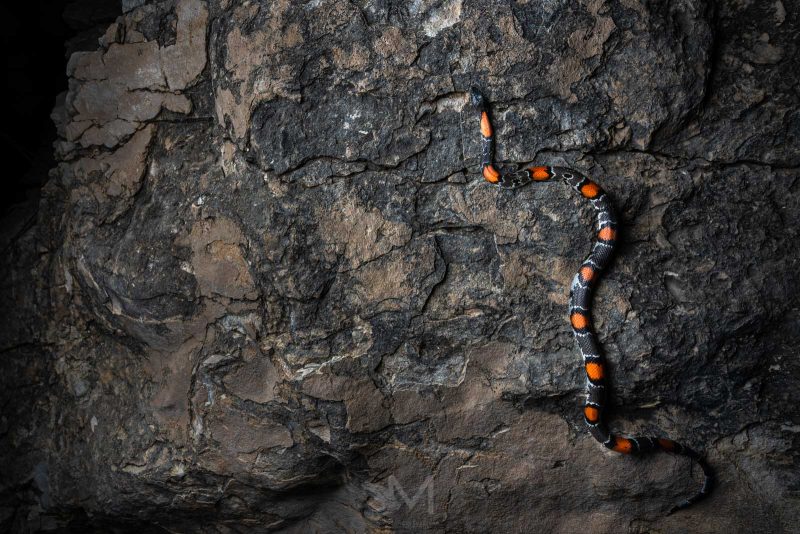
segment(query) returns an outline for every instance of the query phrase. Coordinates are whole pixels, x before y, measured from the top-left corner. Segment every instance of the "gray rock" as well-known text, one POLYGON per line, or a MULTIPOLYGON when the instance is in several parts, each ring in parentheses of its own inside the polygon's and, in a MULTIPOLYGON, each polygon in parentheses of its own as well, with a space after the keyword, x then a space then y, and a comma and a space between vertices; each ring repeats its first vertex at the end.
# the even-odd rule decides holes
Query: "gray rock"
POLYGON ((96 51, 72 55, 69 92, 58 111, 60 162, 44 189, 36 221, 4 224, 0 397, 0 526, 18 532, 61 528, 165 529, 171 531, 396 532, 778 532, 795 530, 799 509, 798 328, 798 81, 797 4, 724 2, 492 2, 480 0, 249 2, 180 0, 154 3, 129 2, 96 51), (613 429, 672 437, 705 452, 720 482, 710 500, 670 517, 664 512, 699 486, 687 460, 670 456, 622 457, 601 448, 586 432, 580 413, 584 378, 566 318, 567 286, 590 244, 590 209, 559 183, 500 192, 481 181, 478 124, 464 92, 477 83, 492 101, 500 160, 511 163, 569 164, 595 177, 609 191, 623 223, 619 251, 595 298, 594 319, 611 365, 613 429))

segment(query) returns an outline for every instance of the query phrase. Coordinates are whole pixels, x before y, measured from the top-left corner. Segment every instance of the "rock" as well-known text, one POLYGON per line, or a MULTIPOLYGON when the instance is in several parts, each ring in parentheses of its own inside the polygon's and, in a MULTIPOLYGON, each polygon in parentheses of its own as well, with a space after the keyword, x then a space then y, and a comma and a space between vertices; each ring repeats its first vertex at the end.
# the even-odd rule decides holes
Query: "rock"
POLYGON ((93 529, 320 532, 505 532, 548 531, 780 532, 793 530, 798 518, 798 324, 797 257, 798 184, 797 7, 783 2, 510 2, 435 0, 390 2, 180 0, 153 3, 127 1, 95 51, 73 53, 69 63, 70 90, 52 116, 58 125, 57 166, 44 188, 36 220, 4 224, 1 351, 0 522, 4 530, 93 529), (569 283, 590 245, 590 209, 560 183, 500 192, 479 179, 479 128, 465 92, 476 83, 491 100, 500 159, 509 163, 567 164, 593 175, 610 193, 622 221, 620 248, 594 299, 594 319, 611 366, 613 429, 669 436, 705 452, 720 481, 710 500, 668 517, 665 510, 699 488, 686 460, 667 455, 620 457, 595 443, 581 419, 583 376, 565 313, 569 283))

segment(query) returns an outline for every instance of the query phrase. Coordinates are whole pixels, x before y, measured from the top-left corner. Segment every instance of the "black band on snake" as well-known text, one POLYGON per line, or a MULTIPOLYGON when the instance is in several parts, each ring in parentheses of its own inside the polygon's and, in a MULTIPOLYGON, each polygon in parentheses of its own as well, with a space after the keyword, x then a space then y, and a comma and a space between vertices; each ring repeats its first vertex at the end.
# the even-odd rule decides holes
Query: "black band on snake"
POLYGON ((592 436, 608 448, 621 454, 637 454, 660 451, 686 456, 699 464, 704 474, 704 482, 699 492, 673 507, 669 513, 685 508, 709 495, 713 486, 713 472, 702 456, 693 450, 670 439, 650 437, 625 437, 613 434, 607 429, 604 419, 606 384, 606 366, 591 320, 592 291, 604 269, 608 266, 615 246, 617 231, 617 220, 610 200, 601 187, 579 172, 568 168, 544 166, 533 166, 518 170, 498 168, 493 165, 494 147, 494 136, 485 99, 477 89, 473 88, 470 94, 471 103, 479 112, 482 141, 481 168, 485 180, 501 188, 516 188, 530 183, 561 179, 590 203, 595 210, 596 218, 595 239, 588 257, 583 261, 571 285, 569 304, 569 317, 578 348, 583 358, 587 380, 587 397, 584 409, 584 418, 592 436))

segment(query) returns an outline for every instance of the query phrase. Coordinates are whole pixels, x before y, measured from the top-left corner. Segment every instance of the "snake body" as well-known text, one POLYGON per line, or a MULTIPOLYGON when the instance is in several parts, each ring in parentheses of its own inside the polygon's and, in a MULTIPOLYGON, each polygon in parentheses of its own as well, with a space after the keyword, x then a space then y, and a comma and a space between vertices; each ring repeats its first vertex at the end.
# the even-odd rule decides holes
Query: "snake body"
POLYGON ((709 495, 713 486, 714 479, 712 470, 702 456, 692 449, 668 438, 645 437, 628 437, 610 433, 604 420, 605 402, 607 382, 607 366, 591 322, 591 310, 592 292, 602 272, 609 264, 616 243, 618 223, 609 197, 600 186, 576 170, 564 167, 532 166, 517 170, 495 167, 493 162, 494 152, 494 137, 486 100, 477 88, 472 88, 470 95, 471 103, 480 115, 481 149, 481 163, 482 175, 486 181, 501 188, 517 188, 532 182, 542 182, 561 179, 592 205, 596 218, 595 238, 590 253, 580 266, 571 284, 569 304, 569 318, 578 348, 582 356, 586 375, 586 400, 583 410, 584 419, 592 436, 606 447, 620 454, 638 454, 663 451, 688 457, 700 466, 705 477, 700 491, 674 506, 669 513, 685 508, 709 495))

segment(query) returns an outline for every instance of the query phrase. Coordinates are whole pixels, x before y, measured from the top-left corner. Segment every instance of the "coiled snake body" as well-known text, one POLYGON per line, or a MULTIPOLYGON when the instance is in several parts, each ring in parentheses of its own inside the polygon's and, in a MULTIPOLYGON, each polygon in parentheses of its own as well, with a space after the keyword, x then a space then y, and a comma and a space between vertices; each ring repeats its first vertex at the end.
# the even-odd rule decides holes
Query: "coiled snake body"
POLYGON ((587 396, 583 411, 584 418, 592 436, 609 449, 622 454, 632 454, 664 451, 688 457, 699 464, 704 474, 704 481, 700 491, 673 507, 669 513, 685 508, 709 495, 713 485, 713 472, 702 456, 690 448, 670 439, 650 437, 626 437, 614 434, 608 430, 604 420, 606 385, 606 364, 591 323, 591 303, 592 291, 602 272, 608 265, 615 247, 617 232, 617 222, 611 202, 601 187, 576 170, 562 167, 533 166, 518 170, 498 169, 493 165, 494 147, 494 136, 485 99, 477 89, 473 88, 470 93, 471 102, 480 115, 480 129, 482 140, 482 155, 481 160, 482 174, 486 181, 502 188, 516 188, 530 183, 561 179, 591 204, 596 213, 596 233, 591 251, 580 267, 572 282, 569 303, 569 317, 578 348, 583 358, 587 380, 586 390, 587 396))

